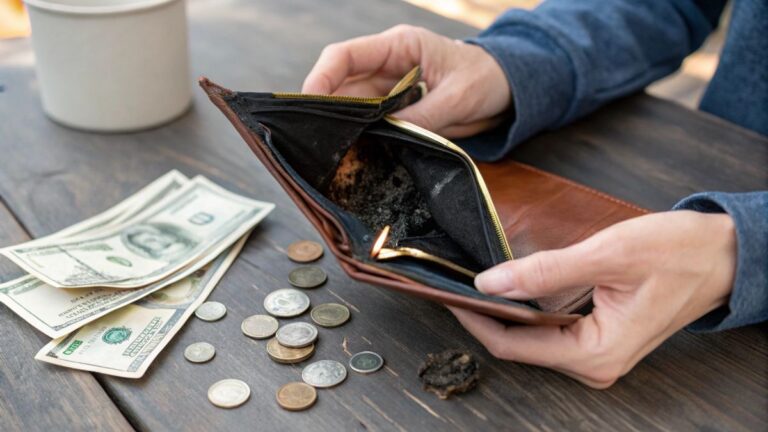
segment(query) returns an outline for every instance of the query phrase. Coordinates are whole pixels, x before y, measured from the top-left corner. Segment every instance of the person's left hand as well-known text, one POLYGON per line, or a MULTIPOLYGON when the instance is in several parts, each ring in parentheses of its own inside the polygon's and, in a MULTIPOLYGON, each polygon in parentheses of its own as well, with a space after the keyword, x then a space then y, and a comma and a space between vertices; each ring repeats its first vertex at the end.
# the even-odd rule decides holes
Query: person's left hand
POLYGON ((727 214, 704 214, 691 211, 677 211, 647 215, 616 224, 573 246, 558 250, 541 252, 500 264, 480 274, 475 280, 476 287, 484 293, 519 300, 548 296, 572 287, 594 285, 594 308, 590 314, 567 326, 507 326, 489 317, 453 307, 448 307, 463 325, 496 357, 550 368, 568 375, 594 388, 607 388, 676 331, 727 302, 732 287, 736 262, 736 237, 732 219, 727 214))

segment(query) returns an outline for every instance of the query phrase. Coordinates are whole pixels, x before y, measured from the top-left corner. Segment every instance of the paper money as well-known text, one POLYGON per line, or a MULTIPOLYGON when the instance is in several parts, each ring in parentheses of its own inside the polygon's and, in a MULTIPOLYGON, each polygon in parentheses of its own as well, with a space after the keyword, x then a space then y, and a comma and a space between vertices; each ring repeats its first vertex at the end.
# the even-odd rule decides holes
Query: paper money
MULTIPOLYGON (((138 299, 152 291, 152 286, 138 290, 126 290, 103 288, 77 289, 59 289, 50 286, 32 276, 27 275, 0 285, 0 301, 30 324, 50 337, 55 338, 65 335, 88 322, 113 310, 138 299)), ((118 224, 140 213, 179 189, 190 180, 175 169, 113 207, 100 214, 38 240, 52 240, 94 231, 118 224)))
POLYGON ((59 288, 82 288, 91 287, 132 288, 143 287, 167 277, 188 266, 198 265, 193 271, 205 264, 199 258, 215 248, 220 252, 248 231, 274 208, 274 204, 252 200, 229 192, 201 177, 197 177, 174 193, 124 223, 72 238, 37 241, 2 249, 2 253, 32 275, 50 285, 59 288))
POLYGON ((247 239, 247 235, 217 259, 191 276, 162 289, 132 304, 117 310, 92 322, 69 335, 51 341, 36 354, 35 359, 61 366, 129 378, 141 378, 156 357, 169 342, 195 310, 206 298, 232 263, 247 239))

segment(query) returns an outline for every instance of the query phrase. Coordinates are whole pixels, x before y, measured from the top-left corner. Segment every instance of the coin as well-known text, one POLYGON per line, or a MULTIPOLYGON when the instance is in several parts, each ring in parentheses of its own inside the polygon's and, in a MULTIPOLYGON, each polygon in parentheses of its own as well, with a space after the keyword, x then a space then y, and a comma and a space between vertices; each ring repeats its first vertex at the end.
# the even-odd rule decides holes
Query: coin
POLYGON ((304 263, 315 261, 323 255, 323 248, 319 243, 306 240, 303 240, 292 243, 287 249, 288 257, 295 262, 304 263))
POLYGON ((209 301, 200 305, 195 311, 195 315, 200 319, 206 321, 216 321, 220 319, 225 315, 227 311, 225 305, 219 302, 213 301, 209 301))
POLYGON ((315 350, 315 344, 306 347, 298 348, 289 348, 281 345, 275 337, 267 343, 266 351, 272 360, 279 363, 289 364, 298 363, 307 359, 312 356, 315 350))
POLYGON ((283 408, 290 411, 301 411, 309 408, 317 401, 317 393, 314 387, 301 382, 293 382, 284 385, 278 390, 276 395, 278 404, 283 408))
POLYGON ((211 360, 215 355, 215 350, 214 346, 206 342, 198 342, 187 346, 184 352, 184 355, 187 360, 194 363, 203 363, 211 360))
POLYGON ((293 322, 282 327, 277 331, 276 338, 282 346, 290 348, 301 348, 313 344, 316 340, 318 336, 318 330, 314 325, 303 322, 293 322))
POLYGON ((303 266, 295 269, 290 272, 288 277, 290 284, 296 287, 305 289, 318 287, 327 281, 327 275, 323 269, 317 266, 303 266))
POLYGON ((250 388, 245 382, 235 379, 225 379, 215 383, 209 388, 208 395, 210 402, 216 406, 223 408, 234 408, 239 406, 246 402, 250 395, 250 388))
POLYGON ((264 301, 264 308, 272 315, 278 317, 292 317, 297 316, 305 312, 310 307, 310 300, 304 293, 298 290, 290 288, 285 288, 274 291, 267 295, 264 301))
POLYGON ((265 339, 273 336, 279 327, 278 321, 274 318, 270 316, 261 314, 257 314, 244 319, 241 325, 241 330, 245 335, 255 339, 265 339))
POLYGON ((350 317, 350 311, 346 306, 335 303, 326 303, 314 307, 311 312, 311 319, 317 324, 324 327, 337 327, 347 322, 350 317))
POLYGON ((366 374, 376 372, 383 366, 384 362, 383 358, 377 353, 369 351, 363 351, 352 356, 349 362, 350 368, 356 372, 366 374))
POLYGON ((323 388, 332 387, 344 381, 347 375, 347 371, 343 364, 333 360, 321 360, 310 364, 303 369, 302 374, 302 378, 305 383, 317 388, 323 388))

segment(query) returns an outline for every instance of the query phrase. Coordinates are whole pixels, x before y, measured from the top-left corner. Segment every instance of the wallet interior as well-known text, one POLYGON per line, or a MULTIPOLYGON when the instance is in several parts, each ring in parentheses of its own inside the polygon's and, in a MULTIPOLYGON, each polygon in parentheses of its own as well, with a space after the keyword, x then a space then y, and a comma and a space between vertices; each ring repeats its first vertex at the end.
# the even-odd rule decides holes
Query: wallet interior
POLYGON ((378 103, 348 98, 337 98, 332 101, 319 97, 241 92, 224 97, 226 102, 250 130, 259 136, 281 166, 315 201, 336 218, 346 233, 350 243, 350 254, 356 259, 407 277, 433 287, 476 298, 526 307, 530 305, 482 294, 475 289, 471 278, 427 261, 406 257, 383 261, 371 259, 370 252, 377 235, 384 226, 391 226, 388 247, 405 246, 415 248, 450 261, 474 272, 478 272, 511 258, 504 233, 484 185, 479 172, 466 154, 439 141, 415 127, 405 128, 386 114, 407 102, 408 94, 401 94, 378 103))

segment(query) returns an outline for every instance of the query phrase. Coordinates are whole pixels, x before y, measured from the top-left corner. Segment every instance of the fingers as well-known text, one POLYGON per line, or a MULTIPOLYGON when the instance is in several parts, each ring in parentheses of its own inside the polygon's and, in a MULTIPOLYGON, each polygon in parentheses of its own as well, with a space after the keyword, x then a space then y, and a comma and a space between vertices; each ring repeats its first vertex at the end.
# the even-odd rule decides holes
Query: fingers
POLYGON ((491 354, 498 358, 547 367, 558 367, 579 351, 578 342, 573 333, 560 326, 507 326, 492 318, 470 311, 453 307, 448 307, 465 328, 480 342, 486 347, 491 354))
POLYGON ((545 296, 552 295, 570 288, 593 285, 599 282, 601 273, 608 264, 604 261, 598 262, 590 251, 580 244, 557 250, 539 252, 519 259, 507 261, 481 273, 474 279, 477 289, 487 294, 501 296, 514 299, 528 299, 545 296))
POLYGON ((419 63, 419 44, 415 37, 406 37, 409 32, 413 33, 413 29, 406 26, 398 26, 378 34, 360 37, 343 42, 329 45, 324 49, 316 63, 304 82, 302 93, 330 94, 336 91, 347 78, 362 74, 369 74, 386 67, 387 71, 394 75, 402 75, 419 63))
POLYGON ((569 376, 591 387, 601 389, 609 387, 628 370, 620 359, 606 350, 607 345, 601 343, 599 327, 591 315, 568 327, 552 326, 506 326, 492 318, 473 312, 449 306, 448 307, 460 322, 494 357, 549 368, 569 376))

